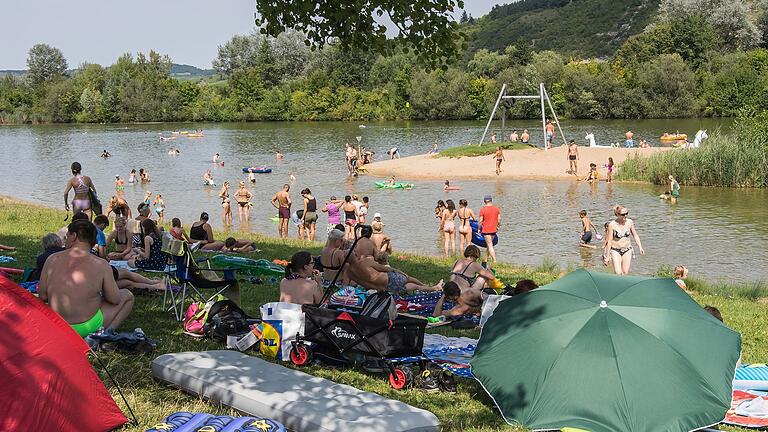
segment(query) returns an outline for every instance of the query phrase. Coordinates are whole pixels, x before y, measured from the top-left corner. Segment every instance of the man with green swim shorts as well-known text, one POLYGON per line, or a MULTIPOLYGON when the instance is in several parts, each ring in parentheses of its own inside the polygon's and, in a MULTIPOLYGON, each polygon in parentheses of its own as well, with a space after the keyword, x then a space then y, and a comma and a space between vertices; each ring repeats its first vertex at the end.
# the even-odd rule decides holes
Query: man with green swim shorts
POLYGON ((125 320, 132 310, 134 298, 131 292, 126 289, 118 289, 113 272, 107 261, 92 254, 91 250, 96 242, 96 227, 88 220, 77 220, 68 225, 65 246, 67 250, 51 255, 46 261, 42 270, 38 290, 40 299, 45 302, 75 329, 77 333, 84 337, 91 333, 98 331, 101 327, 115 329, 125 320))

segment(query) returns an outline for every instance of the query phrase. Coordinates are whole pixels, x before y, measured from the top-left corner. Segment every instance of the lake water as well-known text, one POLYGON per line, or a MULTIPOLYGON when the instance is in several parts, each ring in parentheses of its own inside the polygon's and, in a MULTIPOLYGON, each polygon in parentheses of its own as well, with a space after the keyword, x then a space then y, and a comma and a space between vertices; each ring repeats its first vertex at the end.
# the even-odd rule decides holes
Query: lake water
MULTIPOLYGON (((383 156, 387 149, 397 144, 404 156, 425 153, 436 140, 442 148, 479 140, 484 122, 402 122, 370 123, 364 129, 353 123, 282 123, 0 126, 0 148, 6 156, 7 167, 0 175, 0 193, 60 208, 64 206, 62 195, 72 161, 80 161, 86 175, 92 176, 104 204, 114 192, 114 174, 127 179, 130 169, 147 168, 153 181, 148 185, 126 185, 125 197, 134 209, 147 189, 164 195, 167 207, 166 218, 179 217, 188 227, 203 210, 211 213, 214 229, 221 228, 218 190, 202 186, 201 176, 206 169, 212 169, 218 185, 227 179, 234 185, 244 177, 242 166, 270 165, 274 172, 257 176, 251 222, 247 227, 238 226, 236 208, 234 229, 276 235, 276 224, 269 220, 275 213, 268 200, 287 180, 290 171, 298 178, 292 186, 293 200, 299 200, 299 190, 309 186, 320 203, 332 195, 357 194, 370 197, 370 215, 380 211, 396 249, 437 255, 443 252, 433 212, 436 200, 465 198, 476 212, 484 194, 492 194, 503 215, 498 254, 501 261, 537 265, 547 258, 564 265, 602 266, 599 252, 578 249, 579 209, 586 209, 598 227, 612 217, 611 207, 618 202, 626 206, 637 225, 647 255, 633 261, 633 273, 652 274, 660 264, 685 264, 693 275, 744 281, 764 279, 768 276, 768 227, 766 191, 685 187, 676 206, 656 198, 665 188, 653 185, 602 183, 594 186, 570 181, 462 181, 460 191, 444 193, 441 181, 420 181, 412 191, 376 189, 371 177, 347 178, 343 158, 343 144, 361 138, 361 143, 383 156), (204 129, 205 138, 180 138, 170 142, 159 142, 158 132, 204 129), (218 168, 209 162, 214 153, 220 153, 227 165, 218 168), (284 161, 275 162, 274 150, 278 148, 287 155, 284 161), (170 146, 181 149, 181 155, 173 158, 166 153, 170 146), (114 157, 103 161, 99 156, 107 148, 114 157)), ((693 134, 701 127, 711 130, 729 127, 729 122, 698 120, 564 121, 565 136, 584 144, 584 134, 594 131, 599 145, 621 140, 627 128, 656 144, 664 131, 693 134)), ((512 127, 531 130, 531 142, 541 142, 540 122, 507 122, 507 135, 512 127)), ((318 232, 324 240, 326 218, 321 213, 318 232)))

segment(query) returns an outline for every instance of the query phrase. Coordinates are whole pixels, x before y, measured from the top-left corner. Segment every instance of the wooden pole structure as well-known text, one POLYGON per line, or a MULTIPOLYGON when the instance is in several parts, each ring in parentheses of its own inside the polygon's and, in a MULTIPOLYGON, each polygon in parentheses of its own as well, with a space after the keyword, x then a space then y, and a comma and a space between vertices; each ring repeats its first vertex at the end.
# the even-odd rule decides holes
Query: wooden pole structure
POLYGON ((544 149, 547 150, 546 124, 546 115, 544 97, 544 84, 540 82, 540 101, 541 107, 542 123, 543 139, 544 145, 544 149))
POLYGON ((542 88, 547 101, 549 107, 554 119, 563 140, 563 143, 567 145, 567 141, 562 130, 557 116, 554 109, 553 108, 551 101, 548 94, 542 84, 542 88))
POLYGON ((492 112, 490 116, 480 141, 478 145, 481 146, 486 136, 491 124, 494 117, 496 111, 503 96, 504 96, 507 84, 505 82, 502 86, 501 90, 495 104, 492 112))

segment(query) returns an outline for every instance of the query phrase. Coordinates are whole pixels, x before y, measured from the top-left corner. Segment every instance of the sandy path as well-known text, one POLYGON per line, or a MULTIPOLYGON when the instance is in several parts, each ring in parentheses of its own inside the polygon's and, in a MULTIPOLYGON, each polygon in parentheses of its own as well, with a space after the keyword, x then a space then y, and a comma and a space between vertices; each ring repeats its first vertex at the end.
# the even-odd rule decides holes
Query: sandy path
MULTIPOLYGON (((542 149, 504 150, 506 160, 502 165, 502 174, 495 176, 495 162, 492 155, 477 157, 447 158, 439 158, 428 155, 420 155, 399 159, 375 162, 367 166, 368 174, 380 177, 395 176, 398 181, 405 181, 413 179, 491 179, 495 178, 512 179, 562 179, 575 178, 572 174, 566 173, 568 166, 566 146, 562 146, 546 151, 542 149)), ((647 155, 672 149, 658 147, 645 149, 601 148, 579 147, 578 176, 586 176, 589 169, 589 163, 597 163, 602 176, 606 173, 602 165, 607 163, 608 157, 613 157, 614 163, 618 165, 635 153, 647 155)))

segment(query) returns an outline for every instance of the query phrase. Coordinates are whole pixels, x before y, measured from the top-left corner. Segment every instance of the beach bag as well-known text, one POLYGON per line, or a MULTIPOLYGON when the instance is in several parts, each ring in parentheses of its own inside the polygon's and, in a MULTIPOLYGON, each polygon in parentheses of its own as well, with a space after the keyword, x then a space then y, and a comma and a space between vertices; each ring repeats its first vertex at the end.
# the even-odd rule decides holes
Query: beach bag
POLYGON ((260 308, 262 323, 262 339, 260 347, 260 352, 266 356, 284 361, 289 361, 290 357, 289 355, 292 344, 298 334, 304 334, 304 321, 305 317, 302 311, 301 305, 283 302, 272 302, 262 305, 260 308))
POLYGON ((390 320, 394 320, 397 316, 397 310, 396 303, 391 294, 387 292, 382 291, 374 294, 368 297, 363 304, 361 314, 372 318, 390 320))
POLYGON ((91 203, 91 208, 94 214, 94 215, 99 216, 97 215, 102 215, 102 209, 103 211, 102 205, 99 200, 96 192, 94 189, 90 188, 89 190, 89 194, 91 203))
POLYGON ((183 256, 184 246, 184 241, 176 239, 172 237, 168 234, 164 234, 162 240, 161 251, 167 254, 174 256, 183 256))
POLYGON ((204 327, 207 321, 209 312, 214 303, 218 301, 227 299, 223 295, 219 295, 207 302, 193 302, 187 309, 183 321, 183 329, 184 333, 193 336, 201 337, 204 336, 204 327))
POLYGON ((203 327, 203 334, 215 340, 225 342, 228 336, 241 336, 250 330, 249 320, 250 318, 235 302, 227 299, 218 301, 211 306, 208 312, 206 321, 203 327))

